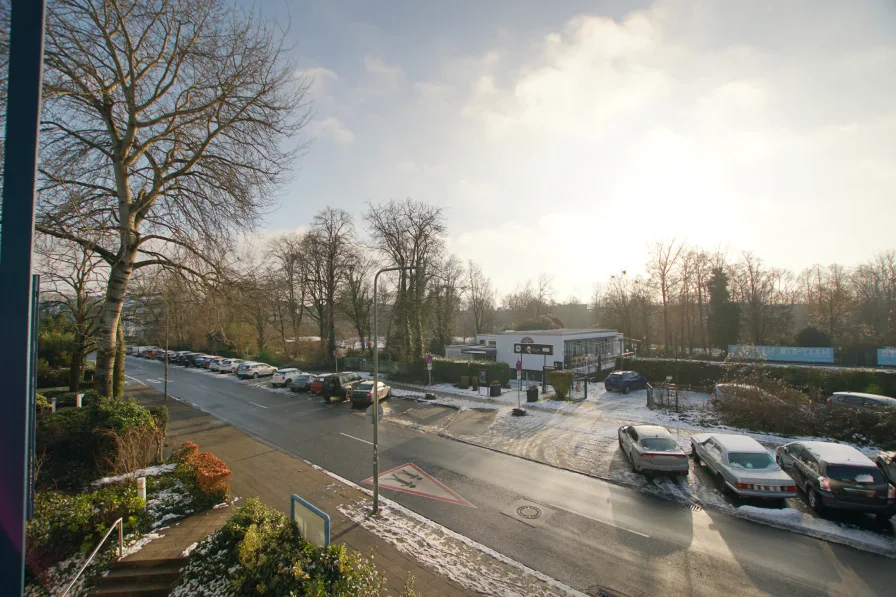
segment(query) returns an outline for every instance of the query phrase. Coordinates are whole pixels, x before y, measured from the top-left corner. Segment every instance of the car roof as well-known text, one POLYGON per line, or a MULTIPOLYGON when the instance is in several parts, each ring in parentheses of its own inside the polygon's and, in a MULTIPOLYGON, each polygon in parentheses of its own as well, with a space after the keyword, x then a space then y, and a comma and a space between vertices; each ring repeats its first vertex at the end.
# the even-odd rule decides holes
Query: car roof
POLYGON ((665 438, 668 437, 672 437, 670 432, 664 427, 656 425, 633 425, 632 427, 636 430, 640 438, 659 437, 665 438))
POLYGON ((806 448, 821 460, 829 464, 843 464, 852 465, 875 466, 871 460, 856 448, 848 445, 827 442, 811 441, 797 442, 806 448))
POLYGON ((712 438, 720 445, 730 452, 746 452, 767 453, 767 451, 758 441, 751 437, 745 435, 733 434, 709 433, 707 434, 701 434, 701 437, 712 438))
POLYGON ((896 403, 896 399, 886 396, 868 393, 843 391, 845 392, 837 392, 833 393, 833 396, 853 396, 865 398, 877 399, 881 399, 886 402, 891 402, 896 403))
POLYGON ((630 370, 615 370, 610 373, 610 375, 622 374, 631 373, 635 373, 634 371, 630 370))
POLYGON ((293 371, 297 371, 300 369, 293 367, 284 367, 286 368, 282 368, 278 369, 278 372, 293 371))
POLYGON ((260 364, 260 363, 252 361, 245 361, 241 364, 248 365, 253 365, 260 364))

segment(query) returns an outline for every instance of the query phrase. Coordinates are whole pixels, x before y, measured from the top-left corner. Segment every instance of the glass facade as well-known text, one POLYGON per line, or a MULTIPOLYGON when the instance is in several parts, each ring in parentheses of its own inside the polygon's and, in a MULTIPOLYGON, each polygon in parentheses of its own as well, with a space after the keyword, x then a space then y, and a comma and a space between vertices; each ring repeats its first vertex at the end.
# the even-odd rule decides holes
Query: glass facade
POLYGON ((596 367, 599 359, 602 364, 606 363, 610 355, 615 355, 615 337, 605 337, 603 338, 595 338, 568 340, 564 341, 564 363, 567 368, 574 369, 592 367, 596 367))

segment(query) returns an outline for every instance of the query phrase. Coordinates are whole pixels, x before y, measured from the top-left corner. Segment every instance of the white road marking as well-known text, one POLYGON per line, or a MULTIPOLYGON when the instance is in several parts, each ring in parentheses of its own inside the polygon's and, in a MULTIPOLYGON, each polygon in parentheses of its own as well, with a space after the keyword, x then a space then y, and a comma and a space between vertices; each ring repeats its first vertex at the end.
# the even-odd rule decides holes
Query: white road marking
POLYGON ((637 531, 603 520, 593 517, 553 504, 548 504, 550 507, 565 511, 594 521, 603 524, 638 535, 645 538, 651 537, 647 534, 637 531))
POLYGON ((269 408, 268 407, 261 405, 251 401, 249 401, 249 403, 261 408, 265 409, 269 408))
POLYGON ((211 388, 202 384, 195 384, 198 386, 202 388, 207 390, 211 390, 211 388))
POLYGON ((373 445, 372 442, 358 438, 354 436, 340 432, 341 435, 345 436, 370 445, 373 445))

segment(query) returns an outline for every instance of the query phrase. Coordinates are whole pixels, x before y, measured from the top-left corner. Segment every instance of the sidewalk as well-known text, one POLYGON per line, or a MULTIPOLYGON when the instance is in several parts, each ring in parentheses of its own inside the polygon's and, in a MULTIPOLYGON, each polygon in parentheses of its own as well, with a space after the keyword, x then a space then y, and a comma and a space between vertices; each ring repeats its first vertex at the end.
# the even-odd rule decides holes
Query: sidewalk
MULTIPOLYGON (((365 555, 376 552, 375 564, 386 574, 386 585, 389 595, 399 595, 408 574, 413 575, 416 590, 427 597, 456 597, 479 594, 466 590, 456 583, 420 565, 416 559, 399 551, 396 547, 347 517, 341 511, 370 498, 358 490, 337 482, 325 473, 313 468, 300 459, 284 453, 250 437, 239 429, 171 398, 167 404, 169 412, 168 437, 173 442, 193 441, 204 451, 210 451, 222 459, 233 472, 231 483, 233 495, 238 497, 237 507, 253 496, 285 513, 289 512, 290 494, 297 494, 324 510, 331 517, 331 538, 334 543, 343 543, 365 555)), ((145 406, 165 405, 162 394, 150 388, 131 386, 127 393, 145 406)), ((232 514, 233 507, 212 511, 211 518, 232 514)), ((185 530, 179 543, 187 542, 194 532, 185 530)), ((217 527, 210 523, 200 530, 211 532, 217 527)), ((197 520, 195 531, 200 529, 202 520, 197 520)), ((163 532, 170 536, 172 528, 163 532)), ((143 549, 148 550, 154 541, 143 549)))

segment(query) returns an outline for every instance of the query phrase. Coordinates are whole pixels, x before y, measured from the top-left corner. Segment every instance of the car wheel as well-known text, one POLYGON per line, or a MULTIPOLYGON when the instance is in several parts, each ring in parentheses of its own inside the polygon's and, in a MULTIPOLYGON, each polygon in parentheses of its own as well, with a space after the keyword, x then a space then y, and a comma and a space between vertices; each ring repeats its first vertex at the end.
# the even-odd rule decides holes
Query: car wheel
POLYGON ((728 487, 726 483, 724 478, 721 473, 716 473, 716 477, 719 484, 722 492, 727 495, 731 495, 731 491, 728 487))
POLYGON ((292 380, 288 379, 283 383, 283 387, 286 387, 290 385, 292 380))
POLYGON ((824 510, 824 506, 820 496, 817 491, 810 487, 809 486, 807 493, 808 502, 811 508, 817 512, 818 514, 822 514, 824 510))
POLYGON ((631 390, 631 386, 627 385, 625 387, 624 385, 623 392, 626 394, 630 394, 631 390))
POLYGON ((255 374, 254 372, 252 376, 254 380, 258 378, 258 374, 256 371, 255 374))

